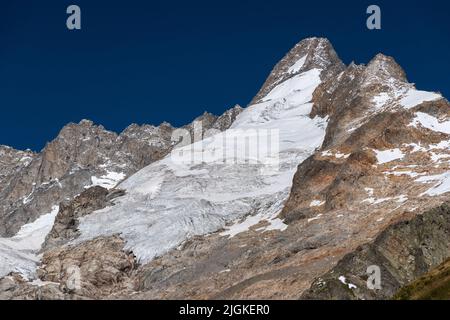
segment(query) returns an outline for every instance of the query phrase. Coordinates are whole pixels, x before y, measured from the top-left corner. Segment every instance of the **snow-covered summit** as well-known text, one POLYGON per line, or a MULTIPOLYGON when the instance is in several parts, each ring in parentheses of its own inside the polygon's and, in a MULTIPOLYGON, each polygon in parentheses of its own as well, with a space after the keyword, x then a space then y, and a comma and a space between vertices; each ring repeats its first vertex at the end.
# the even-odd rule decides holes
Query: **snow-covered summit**
POLYGON ((313 37, 302 40, 290 50, 274 68, 265 82, 263 86, 251 103, 257 103, 279 84, 290 78, 309 70, 316 69, 321 70, 321 80, 329 79, 340 72, 344 70, 345 66, 339 58, 332 45, 327 38, 321 38, 313 37))
MULTIPOLYGON (((241 224, 248 226, 265 220, 268 224, 267 230, 286 227, 277 216, 289 194, 293 176, 299 163, 306 159, 322 144, 328 120, 320 117, 310 118, 313 92, 321 82, 322 69, 316 68, 307 69, 280 82, 262 98, 260 103, 253 104, 242 111, 228 130, 185 147, 177 149, 163 159, 148 166, 121 183, 118 187, 126 191, 126 195, 116 200, 116 204, 82 218, 79 227, 81 234, 76 243, 82 242, 100 236, 119 234, 125 239, 127 248, 133 251, 141 261, 146 262, 181 244, 185 240, 196 235, 205 235, 225 227, 231 230, 230 236, 243 228, 241 224), (255 140, 259 148, 255 154, 251 149, 255 140), (247 216, 253 217, 252 224, 245 220, 247 216)), ((320 47, 321 43, 318 39, 315 47, 320 47)))

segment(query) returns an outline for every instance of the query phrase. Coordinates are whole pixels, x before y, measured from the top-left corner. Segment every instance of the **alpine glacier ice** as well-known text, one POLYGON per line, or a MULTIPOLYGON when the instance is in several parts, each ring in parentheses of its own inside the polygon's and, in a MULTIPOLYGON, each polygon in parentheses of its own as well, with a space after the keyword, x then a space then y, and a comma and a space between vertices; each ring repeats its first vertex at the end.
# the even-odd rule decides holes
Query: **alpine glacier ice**
MULTIPOLYGON (((286 227, 277 216, 289 194, 294 174, 298 165, 320 147, 323 141, 328 119, 317 117, 310 119, 312 93, 321 82, 319 69, 311 69, 280 83, 259 103, 249 106, 238 117, 229 130, 176 150, 171 155, 146 167, 117 186, 126 190, 126 194, 116 200, 116 204, 81 218, 79 228, 81 235, 74 243, 79 243, 100 236, 119 234, 125 239, 127 248, 133 251, 142 262, 146 262, 178 246, 189 237, 208 234, 232 224, 224 234, 232 236, 259 222, 266 221, 268 226, 259 230, 282 229, 286 227), (263 132, 269 135, 276 133, 278 154, 267 153, 265 158, 249 156, 245 139, 238 139, 242 133, 251 139, 263 132), (224 143, 230 136, 236 138, 237 144, 224 143), (191 154, 197 161, 191 162, 191 154)), ((265 147, 258 143, 259 149, 265 147)))

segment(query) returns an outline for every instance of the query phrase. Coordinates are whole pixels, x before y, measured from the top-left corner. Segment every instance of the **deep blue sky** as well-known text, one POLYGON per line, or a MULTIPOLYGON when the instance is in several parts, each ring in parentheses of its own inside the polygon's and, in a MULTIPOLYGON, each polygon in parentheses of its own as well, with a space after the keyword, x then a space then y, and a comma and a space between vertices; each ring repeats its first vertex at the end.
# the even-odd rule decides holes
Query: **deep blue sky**
POLYGON ((440 91, 450 98, 450 5, 448 1, 343 1, 285 0, 169 1, 129 0, 125 1, 77 0, 0 0, 0 103, 1 107, 0 128, 0 143, 23 149, 40 150, 46 143, 54 138, 64 124, 88 118, 114 131, 121 131, 132 122, 158 124, 165 120, 175 125, 183 125, 206 110, 218 114, 237 103, 245 106, 256 93, 275 63, 297 42, 308 36, 323 36, 329 38, 345 63, 367 63, 378 51, 394 56, 407 72, 409 79, 422 89, 440 91), (378 4, 382 10, 382 31, 369 31, 366 27, 366 7, 371 4, 378 4), (71 4, 80 5, 82 12, 82 31, 69 31, 66 27, 66 7, 71 4))

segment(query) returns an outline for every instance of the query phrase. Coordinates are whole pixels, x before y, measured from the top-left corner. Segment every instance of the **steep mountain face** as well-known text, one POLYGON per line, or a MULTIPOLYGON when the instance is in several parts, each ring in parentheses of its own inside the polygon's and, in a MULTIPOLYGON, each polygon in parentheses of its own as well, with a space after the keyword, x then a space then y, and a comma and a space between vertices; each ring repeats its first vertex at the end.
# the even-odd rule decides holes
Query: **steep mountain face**
MULTIPOLYGON (((268 222, 267 230, 284 229, 284 224, 276 217, 289 193, 290 186, 297 164, 314 152, 322 143, 327 119, 319 117, 310 119, 312 93, 320 82, 320 74, 328 70, 312 69, 286 81, 282 96, 278 87, 269 93, 262 102, 249 107, 239 114, 230 129, 196 143, 175 150, 167 157, 146 167, 119 185, 118 188, 125 190, 125 195, 117 199, 115 205, 81 218, 79 228, 81 234, 74 244, 94 239, 99 236, 110 236, 120 233, 126 242, 126 249, 133 251, 142 263, 146 263, 180 245, 191 236, 202 236, 219 230, 235 220, 244 218, 250 214, 268 222), (277 150, 270 150, 265 154, 255 154, 245 145, 247 137, 252 143, 258 138, 270 138, 270 130, 276 130, 280 140, 277 150), (246 162, 249 153, 251 160, 246 162), (236 139, 242 140, 235 144, 236 139)), ((276 148, 260 140, 261 148, 276 148)), ((235 234, 232 227, 228 234, 235 234)))
POLYGON ((9 147, 5 146, 0 146, 0 193, 9 184, 15 173, 28 166, 35 156, 34 152, 28 151, 23 151, 15 150, 9 147))
POLYGON ((0 281, 0 298, 102 298, 106 297, 161 298, 305 298, 358 299, 389 298, 400 288, 445 260, 449 253, 450 233, 446 211, 442 208, 423 214, 447 201, 450 190, 450 105, 440 94, 418 90, 407 81, 405 73, 393 58, 379 54, 366 65, 344 65, 327 39, 311 38, 300 42, 277 64, 260 91, 246 109, 235 107, 219 117, 206 113, 184 128, 193 144, 181 144, 175 147, 171 137, 175 129, 165 124, 158 127, 132 125, 119 136, 87 122, 68 126, 41 154, 28 156, 30 163, 21 168, 14 151, 4 170, 10 185, 0 191, 0 203, 4 208, 0 218, 0 232, 10 238, 0 239, 0 258, 4 260, 1 276, 14 272, 0 281), (363 287, 367 265, 381 265, 385 291, 375 292, 363 287), (79 270, 82 281, 77 288, 68 287, 68 271, 74 264, 79 270), (41 259, 25 250, 32 238, 43 254, 41 259), (32 282, 21 280, 17 273, 28 276, 32 282))
POLYGON ((320 74, 321 80, 331 79, 345 69, 345 66, 339 58, 330 42, 326 39, 320 38, 310 38, 300 42, 283 57, 283 58, 274 68, 265 82, 263 86, 252 101, 251 104, 259 103, 272 90, 280 84, 306 71, 316 69, 328 71, 320 74))
POLYGON ((200 138, 201 141, 204 137, 205 131, 210 130, 224 131, 231 127, 231 126, 238 116, 243 110, 238 104, 233 107, 225 112, 220 116, 216 116, 212 114, 205 111, 204 114, 193 120, 193 122, 183 128, 187 129, 191 134, 192 143, 194 142, 196 137, 200 138), (201 129, 203 130, 200 133, 195 131, 201 129))
MULTIPOLYGON (((433 199, 420 196, 426 187, 420 182, 426 182, 427 177, 417 178, 427 174, 436 175, 443 174, 442 180, 430 178, 428 181, 446 181, 448 150, 449 119, 450 111, 448 102, 437 94, 419 91, 406 82, 404 73, 392 58, 379 55, 365 67, 352 65, 333 82, 324 82, 315 93, 315 108, 311 114, 330 114, 330 119, 322 150, 300 165, 289 200, 283 211, 283 216, 291 220, 301 216, 307 216, 325 210, 351 209, 349 205, 363 205, 356 210, 365 211, 368 205, 379 204, 386 202, 410 203, 417 201, 417 209, 424 202, 426 208, 433 199), (311 207, 308 200, 314 197, 323 205, 311 207), (378 201, 374 198, 385 199, 385 201, 378 201), (403 182, 400 190, 399 179, 403 182), (411 188, 412 196, 407 192, 411 188), (405 200, 399 202, 400 197, 405 200)), ((436 198, 443 193, 430 191, 436 198)))
POLYGON ((388 299, 394 296, 400 288, 414 281, 433 268, 445 261, 450 255, 449 233, 450 229, 450 207, 446 204, 417 216, 410 220, 400 222, 390 226, 379 235, 373 242, 360 246, 353 252, 347 255, 330 271, 316 280, 302 298, 307 299, 388 299), (379 266, 381 273, 381 288, 374 290, 369 289, 367 285, 367 266, 379 266))

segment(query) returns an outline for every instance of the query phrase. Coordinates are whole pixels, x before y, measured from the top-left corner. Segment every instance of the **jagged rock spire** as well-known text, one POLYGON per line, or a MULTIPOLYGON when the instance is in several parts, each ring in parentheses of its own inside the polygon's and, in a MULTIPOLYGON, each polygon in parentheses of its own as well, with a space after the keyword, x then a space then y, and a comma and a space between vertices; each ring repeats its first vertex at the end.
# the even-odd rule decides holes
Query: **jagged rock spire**
POLYGON ((375 82, 381 83, 384 82, 392 83, 394 81, 404 83, 408 82, 406 74, 400 65, 392 57, 379 53, 368 63, 364 71, 362 81, 368 84, 375 82))

